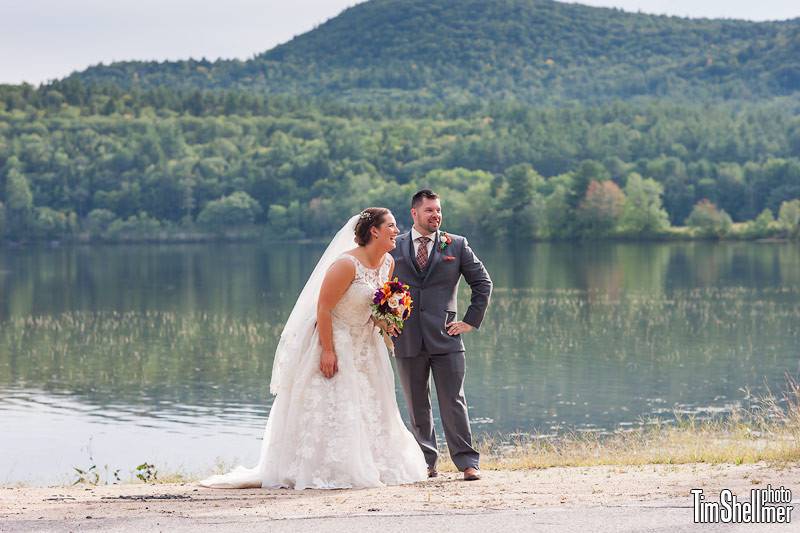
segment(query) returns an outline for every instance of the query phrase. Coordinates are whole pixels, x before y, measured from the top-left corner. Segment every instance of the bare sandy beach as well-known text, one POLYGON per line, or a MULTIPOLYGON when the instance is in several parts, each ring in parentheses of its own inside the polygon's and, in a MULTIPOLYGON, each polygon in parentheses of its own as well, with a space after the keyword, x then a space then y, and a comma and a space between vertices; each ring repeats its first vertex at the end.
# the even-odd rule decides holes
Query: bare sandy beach
MULTIPOLYGON (((699 527, 692 523, 691 488, 701 488, 711 500, 727 487, 742 500, 749 500, 751 488, 780 487, 800 491, 800 467, 761 463, 745 465, 707 464, 571 467, 513 471, 484 471, 484 480, 464 483, 456 473, 441 473, 439 478, 414 485, 362 490, 210 490, 191 484, 136 484, 37 488, 29 487, 5 487, 0 490, 0 531, 71 531, 82 530, 127 531, 239 530, 300 531, 346 531, 377 527, 384 531, 404 531, 422 520, 443 530, 485 530, 492 527, 536 527, 548 531, 571 530, 583 524, 597 531, 625 529, 631 531, 654 531, 667 526, 670 531, 699 527)), ((778 525, 741 525, 749 531, 771 530, 798 530, 795 523, 778 525)))

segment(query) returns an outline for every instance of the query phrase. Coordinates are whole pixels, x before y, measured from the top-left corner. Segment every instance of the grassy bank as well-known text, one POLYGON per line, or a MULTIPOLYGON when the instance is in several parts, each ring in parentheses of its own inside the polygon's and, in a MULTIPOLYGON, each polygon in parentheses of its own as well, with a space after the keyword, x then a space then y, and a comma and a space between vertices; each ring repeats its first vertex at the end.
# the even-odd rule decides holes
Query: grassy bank
MULTIPOLYGON (((542 437, 531 435, 517 436, 509 440, 501 437, 483 439, 479 444, 482 455, 482 468, 493 470, 512 470, 575 466, 711 463, 746 464, 760 462, 787 463, 800 461, 800 388, 794 380, 787 379, 787 389, 779 397, 770 392, 760 397, 749 397, 747 406, 735 408, 730 415, 720 419, 701 420, 676 414, 673 421, 650 421, 641 428, 604 435, 586 432, 571 432, 563 435, 542 437)), ((448 459, 441 467, 446 471, 456 469, 448 459)))

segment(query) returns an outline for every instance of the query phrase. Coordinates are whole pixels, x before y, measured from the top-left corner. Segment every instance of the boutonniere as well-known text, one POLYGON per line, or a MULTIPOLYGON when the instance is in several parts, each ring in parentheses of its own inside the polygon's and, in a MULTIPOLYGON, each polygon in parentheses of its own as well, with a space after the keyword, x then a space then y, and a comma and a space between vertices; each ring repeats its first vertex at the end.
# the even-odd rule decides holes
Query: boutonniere
POLYGON ((452 244, 452 239, 446 232, 442 231, 440 231, 440 240, 439 245, 440 251, 444 251, 448 245, 452 244))

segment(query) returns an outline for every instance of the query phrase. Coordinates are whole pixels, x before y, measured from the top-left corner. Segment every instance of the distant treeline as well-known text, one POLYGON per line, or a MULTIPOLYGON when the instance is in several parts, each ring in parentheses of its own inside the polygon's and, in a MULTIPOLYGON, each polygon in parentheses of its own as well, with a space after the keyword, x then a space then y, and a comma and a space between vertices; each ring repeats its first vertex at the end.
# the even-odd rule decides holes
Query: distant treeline
POLYGON ((499 238, 667 237, 682 233, 670 227, 690 224, 696 234, 758 236, 797 233, 800 187, 800 99, 782 98, 760 103, 685 104, 648 101, 539 107, 518 103, 445 105, 379 104, 356 106, 331 101, 261 95, 250 92, 155 89, 126 91, 113 86, 97 87, 72 79, 42 87, 0 86, 0 230, 7 240, 90 238, 111 240, 159 238, 185 234, 264 235, 270 238, 326 237, 353 213, 369 205, 387 205, 406 223, 409 197, 421 186, 434 188, 445 198, 446 230, 499 238))

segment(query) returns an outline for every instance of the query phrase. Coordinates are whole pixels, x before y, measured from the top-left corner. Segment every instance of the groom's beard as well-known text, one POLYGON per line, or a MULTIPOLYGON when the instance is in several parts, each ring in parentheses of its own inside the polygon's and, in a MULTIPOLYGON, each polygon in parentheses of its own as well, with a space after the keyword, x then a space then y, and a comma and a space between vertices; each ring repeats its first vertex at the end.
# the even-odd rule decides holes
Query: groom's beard
POLYGON ((440 220, 435 223, 425 222, 422 226, 428 233, 429 234, 433 233, 439 228, 441 224, 441 220, 440 220))

